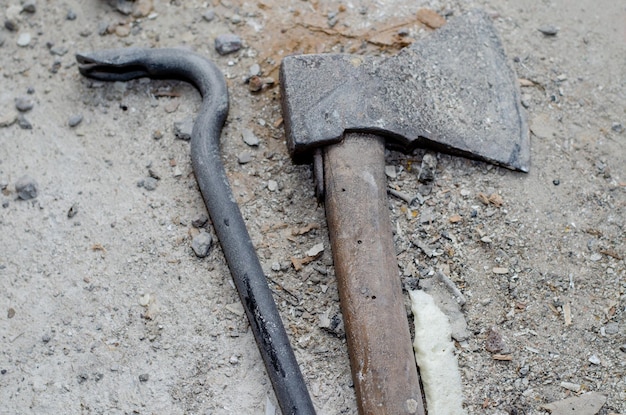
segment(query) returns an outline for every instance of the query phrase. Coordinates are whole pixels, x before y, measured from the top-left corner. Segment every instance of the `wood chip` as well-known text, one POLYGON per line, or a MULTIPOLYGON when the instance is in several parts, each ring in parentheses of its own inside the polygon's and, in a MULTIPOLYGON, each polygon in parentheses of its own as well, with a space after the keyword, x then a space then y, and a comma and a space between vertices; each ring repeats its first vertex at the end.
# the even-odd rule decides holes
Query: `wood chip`
POLYGON ((513 359, 512 355, 497 354, 493 354, 495 355, 492 355, 493 360, 502 361, 512 361, 513 359))
POLYGON ((432 9, 422 8, 417 11, 417 20, 421 23, 432 29, 438 29, 446 24, 445 18, 440 15, 432 9))
POLYGON ((481 192, 481 193, 478 194, 478 198, 483 204, 488 205, 489 205, 489 197, 485 194, 481 192))
POLYGON ((315 257, 308 256, 304 258, 300 258, 292 257, 291 260, 293 266, 296 271, 300 271, 303 267, 305 265, 310 263, 316 259, 316 257, 315 257))
POLYGON ((567 303, 563 305, 563 314, 566 326, 570 326, 572 323, 571 307, 569 303, 567 303))
POLYGON ((317 223, 310 223, 300 228, 296 228, 292 229, 292 233, 291 231, 292 236, 297 236, 306 234, 312 230, 321 228, 319 227, 321 226, 317 223))
POLYGON ((462 217, 460 215, 456 214, 449 218, 449 222, 452 223, 457 223, 462 221, 462 217))
POLYGON ((501 207, 502 206, 504 202, 502 197, 499 195, 495 193, 489 196, 488 201, 492 204, 497 207, 501 207))

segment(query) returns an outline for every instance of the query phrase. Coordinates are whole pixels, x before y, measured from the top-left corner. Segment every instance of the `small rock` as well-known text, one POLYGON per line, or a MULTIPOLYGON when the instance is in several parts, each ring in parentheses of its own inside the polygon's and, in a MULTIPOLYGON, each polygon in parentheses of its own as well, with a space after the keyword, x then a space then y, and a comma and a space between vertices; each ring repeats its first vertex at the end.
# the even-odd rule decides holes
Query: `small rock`
POLYGON ((236 52, 241 49, 242 45, 242 41, 240 37, 236 35, 232 34, 223 34, 216 37, 215 42, 215 48, 217 52, 221 55, 225 55, 236 52))
POLYGON ((180 121, 174 122, 174 133, 176 138, 187 141, 191 139, 193 128, 193 124, 194 122, 192 117, 188 117, 180 121))
POLYGON ((29 176, 25 175, 17 180, 15 184, 16 191, 20 199, 25 200, 36 198, 38 193, 38 185, 34 179, 29 176))
POLYGON ((492 271, 493 271, 494 274, 503 275, 508 274, 509 271, 508 268, 500 267, 494 267, 492 271))
POLYGON ((81 123, 83 119, 83 115, 81 114, 72 114, 74 115, 70 115, 68 119, 68 126, 71 128, 75 127, 81 123))
POLYGON ((277 189, 278 191, 278 183, 274 180, 269 180, 267 184, 267 189, 273 192, 275 192, 277 189))
POLYGON ((147 382, 149 379, 149 374, 145 373, 139 375, 139 381, 142 382, 147 382))
POLYGON ((50 342, 51 340, 51 335, 46 333, 42 337, 42 342, 46 344, 50 342))
POLYGON ((194 219, 193 219, 191 223, 193 227, 198 228, 202 228, 206 226, 208 222, 209 218, 208 217, 205 213, 201 213, 194 219))
POLYGON ((385 173, 387 177, 391 179, 395 179, 397 178, 397 174, 396 167, 393 165, 386 165, 385 168, 385 173))
POLYGON ((146 190, 151 191, 155 190, 157 188, 158 180, 153 177, 147 177, 145 178, 139 182, 140 186, 140 187, 144 187, 146 190))
POLYGON ((237 365, 239 363, 239 359, 236 355, 232 355, 229 359, 229 363, 233 365, 237 365))
POLYGON ((497 331, 495 327, 490 327, 487 338, 485 342, 485 348, 488 352, 493 353, 504 353, 502 354, 508 353, 508 348, 501 334, 497 331))
POLYGON ((72 21, 76 19, 77 17, 76 13, 71 9, 67 11, 66 18, 66 19, 72 21))
POLYGON ((26 32, 19 34, 17 41, 17 45, 21 47, 25 47, 29 45, 31 41, 31 37, 30 33, 26 32))
POLYGON ((600 261, 602 258, 602 254, 598 253, 593 253, 590 257, 589 259, 594 262, 600 261))
POLYGON ((22 112, 26 112, 31 110, 34 106, 34 101, 29 98, 25 96, 22 96, 15 99, 15 105, 18 110, 22 112))
POLYGON ((149 15, 153 8, 153 0, 135 0, 132 12, 132 17, 138 18, 145 17, 149 15))
POLYGON ((250 146, 259 146, 260 142, 259 138, 254 134, 252 130, 248 129, 243 129, 242 132, 242 138, 245 143, 250 146))
POLYGON ((23 114, 19 114, 18 117, 18 124, 21 129, 32 129, 32 124, 25 118, 23 114))
POLYGON ((163 136, 163 132, 159 130, 155 130, 152 135, 153 139, 158 140, 160 140, 163 136))
POLYGON ((613 122, 611 128, 614 132, 619 133, 620 133, 624 131, 624 127, 621 123, 617 122, 613 122))
POLYGON ((540 407, 548 411, 553 415, 569 415, 573 414, 580 415, 594 415, 598 413, 607 400, 608 397, 598 392, 590 392, 581 395, 572 397, 562 400, 543 405, 540 407))
POLYGON ((619 324, 616 322, 610 322, 612 323, 608 323, 605 328, 605 333, 609 335, 613 335, 618 333, 619 331, 619 324))
POLYGON ((74 202, 68 211, 67 216, 69 218, 73 218, 78 212, 78 204, 74 202))
POLYGON ((212 245, 212 238, 210 234, 206 232, 201 232, 194 236, 192 242, 191 246, 196 256, 200 258, 203 258, 207 256, 209 252, 212 245))
POLYGON ((249 70, 249 75, 250 77, 255 76, 259 76, 261 73, 261 68, 259 64, 257 63, 256 63, 252 65, 249 70))
POLYGON ((22 3, 22 11, 30 13, 35 13, 36 11, 36 1, 34 0, 27 0, 22 3))
POLYGON ((324 245, 323 243, 319 243, 310 248, 305 254, 309 257, 316 257, 320 255, 324 250, 324 245))
POLYGON ((559 30, 556 26, 552 25, 544 25, 540 27, 539 26, 538 31, 539 31, 546 36, 556 36, 559 31, 559 30))
POLYGON ((588 360, 591 364, 595 365, 599 365, 601 364, 601 360, 600 359, 597 355, 593 354, 595 355, 591 355, 588 360))
POLYGON ((238 163, 241 164, 246 164, 252 161, 252 154, 246 150, 238 155, 238 163))
POLYGON ((262 90, 264 84, 263 83, 263 79, 260 77, 256 75, 252 76, 248 79, 248 89, 252 92, 258 92, 262 90))
POLYGON ((338 337, 342 337, 345 333, 344 324, 342 317, 342 315, 338 313, 330 316, 330 310, 329 310, 319 316, 319 322, 318 326, 322 329, 327 331, 332 334, 338 337))
POLYGON ((8 127, 12 125, 16 120, 17 122, 17 112, 13 109, 7 109, 7 110, 1 113, 0 114, 0 128, 4 127, 8 127))
POLYGON ((271 266, 271 269, 276 272, 281 271, 281 264, 278 262, 273 262, 271 266))
POLYGON ((243 20, 241 16, 237 14, 233 14, 229 19, 232 24, 238 24, 242 22, 243 20))
POLYGON ((435 173, 437 165, 437 161, 436 156, 430 153, 426 153, 423 158, 418 176, 418 180, 423 183, 427 183, 433 181, 435 178, 435 173))
POLYGON ((216 15, 215 16, 215 11, 212 9, 210 9, 208 10, 202 14, 202 16, 205 21, 210 22, 214 20, 216 15))
POLYGON ((623 344, 619 347, 622 352, 626 353, 626 344, 623 344))

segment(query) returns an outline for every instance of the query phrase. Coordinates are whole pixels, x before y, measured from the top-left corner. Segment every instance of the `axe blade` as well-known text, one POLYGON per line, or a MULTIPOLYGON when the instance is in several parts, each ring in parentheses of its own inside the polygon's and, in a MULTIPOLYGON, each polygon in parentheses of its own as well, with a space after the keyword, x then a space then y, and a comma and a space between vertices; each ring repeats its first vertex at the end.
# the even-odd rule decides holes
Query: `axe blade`
POLYGON ((490 19, 484 12, 475 10, 450 22, 424 39, 414 43, 395 56, 386 59, 337 54, 302 55, 285 57, 280 71, 283 112, 289 149, 293 157, 298 158, 316 148, 341 141, 345 132, 374 133, 385 137, 389 146, 408 151, 418 146, 427 146, 444 152, 486 161, 515 170, 528 171, 530 164, 530 147, 529 134, 515 73, 509 65, 502 44, 490 19))

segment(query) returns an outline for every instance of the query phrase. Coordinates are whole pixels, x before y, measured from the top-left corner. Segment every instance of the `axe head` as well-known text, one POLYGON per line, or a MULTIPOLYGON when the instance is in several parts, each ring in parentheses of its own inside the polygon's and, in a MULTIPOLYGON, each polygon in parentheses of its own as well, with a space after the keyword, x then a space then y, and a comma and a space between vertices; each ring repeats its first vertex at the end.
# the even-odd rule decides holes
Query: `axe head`
POLYGON ((529 134, 515 74, 509 65, 501 43, 489 17, 482 11, 473 11, 452 21, 423 40, 414 43, 395 56, 383 59, 340 54, 295 55, 283 58, 280 75, 283 115, 289 150, 293 158, 299 158, 315 148, 341 141, 345 132, 368 132, 386 137, 389 146, 406 151, 419 146, 426 146, 445 152, 491 162, 515 170, 528 171, 530 163, 529 134))

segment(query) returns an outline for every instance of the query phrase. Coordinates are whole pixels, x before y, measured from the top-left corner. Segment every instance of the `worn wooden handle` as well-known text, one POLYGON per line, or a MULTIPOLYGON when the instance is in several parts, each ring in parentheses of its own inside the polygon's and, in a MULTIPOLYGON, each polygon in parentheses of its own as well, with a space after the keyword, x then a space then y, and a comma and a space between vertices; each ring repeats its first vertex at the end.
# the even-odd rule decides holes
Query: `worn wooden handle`
POLYGON ((384 138, 369 134, 347 133, 341 143, 329 146, 324 151, 325 204, 342 312, 344 318, 353 378, 360 415, 381 415, 424 414, 424 407, 397 267, 388 206, 384 168, 384 138))

